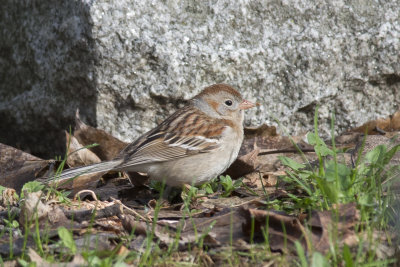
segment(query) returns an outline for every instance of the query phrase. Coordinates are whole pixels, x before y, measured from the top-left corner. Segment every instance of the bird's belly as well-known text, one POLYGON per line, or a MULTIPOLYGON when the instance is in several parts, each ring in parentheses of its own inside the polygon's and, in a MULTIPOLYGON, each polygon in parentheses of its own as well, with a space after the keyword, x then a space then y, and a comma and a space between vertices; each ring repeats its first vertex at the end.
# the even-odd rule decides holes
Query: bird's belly
POLYGON ((152 179, 160 181, 165 180, 165 183, 171 186, 180 186, 183 184, 191 184, 196 185, 204 183, 216 177, 227 169, 234 159, 230 158, 234 155, 226 154, 221 152, 219 153, 205 153, 172 161, 162 162, 148 166, 147 171, 148 174, 152 179))
POLYGON ((184 184, 198 185, 206 182, 216 177, 225 171, 237 157, 240 149, 243 138, 242 134, 238 136, 229 134, 224 139, 223 144, 220 148, 209 153, 202 153, 169 161, 159 162, 154 162, 146 164, 134 166, 129 170, 132 171, 144 172, 148 174, 151 179, 162 181, 164 180, 167 185, 174 186, 180 186, 184 184))

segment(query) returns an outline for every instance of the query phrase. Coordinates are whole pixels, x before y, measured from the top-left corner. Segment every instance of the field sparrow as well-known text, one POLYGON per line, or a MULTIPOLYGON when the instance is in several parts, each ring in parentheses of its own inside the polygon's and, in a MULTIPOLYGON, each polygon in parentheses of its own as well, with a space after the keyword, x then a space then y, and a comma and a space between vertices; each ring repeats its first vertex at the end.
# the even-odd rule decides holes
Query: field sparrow
POLYGON ((91 165, 69 169, 60 174, 56 179, 66 179, 75 177, 79 175, 103 172, 112 170, 116 171, 145 172, 151 178, 160 181, 164 180, 167 185, 174 186, 180 186, 184 184, 192 184, 197 185, 209 181, 225 171, 236 158, 243 140, 243 128, 244 110, 254 107, 254 104, 242 98, 241 94, 231 87, 224 84, 216 84, 206 88, 191 100, 188 104, 171 115, 157 127, 151 130, 126 147, 115 159, 91 165))

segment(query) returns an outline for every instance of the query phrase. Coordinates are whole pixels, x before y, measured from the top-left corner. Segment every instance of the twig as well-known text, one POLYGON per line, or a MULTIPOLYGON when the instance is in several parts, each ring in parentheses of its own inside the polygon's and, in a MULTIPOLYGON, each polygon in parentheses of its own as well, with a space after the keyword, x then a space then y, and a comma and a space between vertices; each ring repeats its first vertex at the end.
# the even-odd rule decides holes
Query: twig
POLYGON ((130 208, 125 205, 119 200, 115 199, 116 198, 111 197, 111 199, 114 203, 118 204, 130 212, 134 215, 147 222, 149 222, 152 220, 148 219, 147 219, 138 213, 134 210, 130 208))
POLYGON ((95 193, 93 192, 95 191, 89 190, 82 190, 78 192, 75 195, 73 200, 75 200, 73 201, 77 200, 77 197, 81 195, 79 194, 86 193, 90 193, 93 198, 97 203, 98 201, 98 199, 95 193))
MULTIPOLYGON (((276 149, 278 150, 274 150, 266 151, 258 153, 259 157, 261 155, 275 154, 284 153, 298 153, 298 150, 294 149, 276 149)), ((305 152, 315 152, 315 150, 313 149, 303 149, 300 151, 305 152)))
POLYGON ((119 205, 115 204, 114 205, 108 206, 102 209, 98 210, 94 209, 74 210, 64 210, 64 213, 67 218, 80 222, 93 218, 93 214, 95 211, 95 219, 104 218, 115 216, 117 216, 122 213, 119 205))

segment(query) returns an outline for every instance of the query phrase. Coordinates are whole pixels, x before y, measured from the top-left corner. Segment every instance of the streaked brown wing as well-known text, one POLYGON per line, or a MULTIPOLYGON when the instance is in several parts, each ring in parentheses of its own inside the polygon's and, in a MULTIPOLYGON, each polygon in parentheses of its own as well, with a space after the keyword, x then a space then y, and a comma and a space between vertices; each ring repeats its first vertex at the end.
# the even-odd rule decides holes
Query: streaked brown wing
POLYGON ((221 142, 217 139, 212 139, 195 136, 189 136, 179 137, 175 135, 163 133, 158 133, 153 136, 149 136, 145 143, 138 147, 130 157, 126 157, 123 163, 117 167, 122 168, 135 165, 155 162, 168 161, 201 153, 206 153, 218 148, 221 142))
POLYGON ((212 120, 204 114, 191 107, 188 107, 176 112, 156 128, 143 136, 135 142, 130 145, 121 152, 120 157, 124 157, 124 162, 117 168, 124 168, 135 165, 155 162, 168 161, 201 153, 207 153, 212 151, 220 146, 220 138, 225 126, 221 121, 216 120, 212 120), (200 124, 191 125, 189 124, 198 121, 205 122, 200 124))

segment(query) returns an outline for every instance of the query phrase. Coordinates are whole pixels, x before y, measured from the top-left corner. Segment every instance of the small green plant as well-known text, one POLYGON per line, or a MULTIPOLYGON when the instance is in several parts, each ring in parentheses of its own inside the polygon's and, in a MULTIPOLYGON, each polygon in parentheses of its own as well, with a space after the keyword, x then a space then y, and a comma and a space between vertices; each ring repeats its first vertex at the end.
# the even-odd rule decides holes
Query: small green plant
POLYGON ((342 151, 336 149, 333 137, 332 148, 329 148, 323 140, 318 136, 317 123, 317 115, 315 118, 315 132, 307 135, 308 142, 313 145, 316 154, 318 158, 318 165, 314 168, 308 162, 304 163, 299 163, 289 158, 283 156, 279 157, 282 163, 289 168, 285 177, 283 177, 286 181, 293 182, 305 193, 305 196, 301 197, 288 194, 297 205, 297 208, 318 209, 323 210, 330 209, 333 204, 355 202, 365 207, 377 207, 384 208, 383 189, 382 183, 389 178, 393 174, 392 167, 388 167, 388 164, 395 153, 400 150, 400 144, 396 145, 389 149, 386 145, 379 145, 369 152, 362 158, 360 153, 357 161, 354 167, 339 162, 342 151))
POLYGON ((222 195, 224 197, 230 196, 234 190, 239 189, 242 184, 242 182, 243 178, 238 179, 234 181, 233 181, 229 175, 223 176, 222 175, 219 177, 221 185, 223 186, 224 192, 222 195))
MULTIPOLYGON (((282 164, 289 168, 282 179, 287 182, 286 188, 289 192, 288 199, 284 200, 281 204, 284 209, 294 211, 331 210, 336 211, 337 204, 356 203, 361 215, 361 220, 356 228, 365 232, 369 235, 368 244, 374 244, 372 233, 376 230, 388 229, 388 211, 392 205, 393 195, 390 191, 390 185, 399 172, 399 166, 393 166, 389 163, 393 157, 400 149, 400 144, 379 145, 367 153, 363 153, 365 138, 361 147, 358 151, 357 161, 352 165, 344 163, 344 151, 336 148, 333 129, 334 115, 332 115, 332 140, 330 148, 318 135, 317 110, 314 120, 314 132, 307 135, 307 140, 314 148, 317 158, 317 164, 310 164, 303 154, 304 163, 297 162, 287 157, 280 157, 282 164)), ((357 255, 352 254, 348 246, 338 247, 340 235, 334 215, 332 228, 329 233, 331 245, 330 251, 326 256, 314 251, 307 256, 299 243, 295 244, 301 266, 328 266, 332 264, 337 265, 341 262, 347 266, 355 266, 359 263, 365 261, 375 265, 383 261, 377 261, 373 247, 365 250, 365 246, 360 245, 357 255)))
POLYGON ((44 189, 45 187, 46 186, 37 181, 32 181, 24 184, 21 190, 21 196, 20 194, 21 199, 24 198, 24 192, 29 193, 38 192, 44 189))
POLYGON ((239 188, 243 185, 243 178, 238 179, 236 180, 232 180, 232 178, 228 175, 224 176, 222 175, 217 178, 215 178, 199 187, 200 189, 205 191, 208 194, 213 194, 218 191, 218 190, 222 185, 223 192, 221 195, 222 197, 226 197, 230 196, 233 192, 235 190, 239 188))
MULTIPOLYGON (((187 189, 183 190, 181 195, 182 199, 184 199, 189 196, 190 196, 194 199, 199 196, 204 196, 213 194, 222 188, 222 197, 229 197, 233 192, 235 190, 239 188, 243 185, 243 178, 238 179, 234 180, 228 175, 224 176, 222 175, 213 179, 208 182, 196 187, 197 186, 192 186, 187 189)), ((159 181, 150 181, 150 187, 160 193, 163 189, 163 183, 159 181)), ((168 195, 168 199, 175 197, 174 192, 170 190, 170 194, 168 195)))
POLYGON ((8 189, 5 187, 0 185, 0 194, 2 194, 5 189, 8 189))
POLYGON ((57 230, 58 234, 60 238, 61 243, 64 247, 69 249, 70 253, 74 255, 77 251, 77 248, 75 243, 73 237, 72 233, 67 229, 64 227, 59 227, 57 230))

